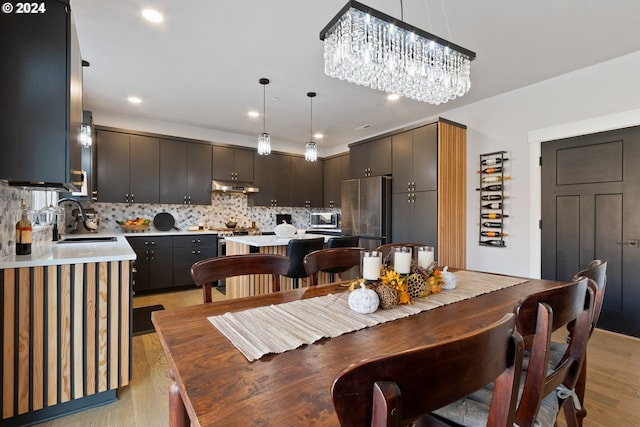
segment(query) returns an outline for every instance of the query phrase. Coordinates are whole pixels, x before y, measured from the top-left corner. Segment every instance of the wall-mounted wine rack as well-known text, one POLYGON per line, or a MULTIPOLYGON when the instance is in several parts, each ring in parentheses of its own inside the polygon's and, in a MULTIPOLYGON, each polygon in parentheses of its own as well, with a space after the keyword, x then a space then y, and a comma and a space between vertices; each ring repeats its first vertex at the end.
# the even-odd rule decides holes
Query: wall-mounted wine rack
POLYGON ((509 159, 506 157, 507 151, 499 151, 480 155, 480 168, 478 172, 480 176, 480 186, 477 190, 480 192, 479 237, 479 244, 483 246, 506 247, 506 243, 504 238, 508 235, 505 231, 505 224, 504 219, 509 216, 505 213, 505 201, 508 197, 505 193, 506 181, 510 179, 510 176, 505 174, 505 162, 509 159))

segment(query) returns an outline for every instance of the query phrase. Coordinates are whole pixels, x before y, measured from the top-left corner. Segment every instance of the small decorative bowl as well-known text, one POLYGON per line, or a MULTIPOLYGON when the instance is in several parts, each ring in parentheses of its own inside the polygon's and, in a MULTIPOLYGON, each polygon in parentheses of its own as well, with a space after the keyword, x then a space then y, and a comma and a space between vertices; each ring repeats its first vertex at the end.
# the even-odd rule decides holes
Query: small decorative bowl
POLYGON ((130 231, 134 232, 138 231, 141 232, 147 230, 150 226, 150 224, 129 225, 125 224, 119 224, 122 229, 126 231, 130 231))

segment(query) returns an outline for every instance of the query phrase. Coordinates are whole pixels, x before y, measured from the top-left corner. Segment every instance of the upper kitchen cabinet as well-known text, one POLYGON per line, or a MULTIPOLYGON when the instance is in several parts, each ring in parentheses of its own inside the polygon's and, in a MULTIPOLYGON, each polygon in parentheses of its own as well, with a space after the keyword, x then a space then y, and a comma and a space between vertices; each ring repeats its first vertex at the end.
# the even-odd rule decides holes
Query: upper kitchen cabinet
POLYGON ((249 182, 253 182, 254 178, 254 150, 221 146, 213 146, 213 168, 212 175, 213 179, 229 181, 249 182))
POLYGON ((254 184, 259 188, 259 192, 250 194, 248 201, 250 205, 257 206, 291 206, 291 156, 273 153, 267 156, 255 155, 254 184))
POLYGON ((49 1, 45 3, 28 3, 32 5, 46 4, 46 13, 0 13, 0 55, 3 64, 0 68, 0 76, 3 86, 0 104, 0 178, 15 184, 54 186, 77 191, 81 185, 81 147, 79 137, 82 118, 82 62, 76 33, 68 1, 49 1))
POLYGON ((438 123, 428 125, 392 136, 392 147, 393 193, 404 193, 437 190, 437 147, 438 141, 437 137, 438 123))
POLYGON ((323 178, 324 208, 340 208, 341 204, 341 184, 343 180, 350 179, 350 173, 349 154, 345 154, 323 160, 323 178))
POLYGON ((358 178, 372 176, 387 175, 392 173, 391 156, 391 136, 382 138, 356 143, 350 145, 350 173, 352 178, 358 178))
POLYGON ((439 264, 457 268, 466 268, 466 126, 440 119, 439 122, 399 134, 393 136, 393 161, 392 230, 393 242, 413 241, 436 246, 436 254, 439 264))
POLYGON ((96 132, 97 168, 97 201, 102 202, 129 203, 159 203, 159 185, 160 143, 157 138, 98 129, 96 132))
POLYGON ((207 144, 189 143, 183 141, 160 139, 160 203, 179 204, 211 205, 212 152, 212 146, 207 144))
POLYGON ((291 206, 295 207, 318 208, 323 206, 323 166, 321 161, 312 162, 306 161, 304 157, 291 156, 291 206))

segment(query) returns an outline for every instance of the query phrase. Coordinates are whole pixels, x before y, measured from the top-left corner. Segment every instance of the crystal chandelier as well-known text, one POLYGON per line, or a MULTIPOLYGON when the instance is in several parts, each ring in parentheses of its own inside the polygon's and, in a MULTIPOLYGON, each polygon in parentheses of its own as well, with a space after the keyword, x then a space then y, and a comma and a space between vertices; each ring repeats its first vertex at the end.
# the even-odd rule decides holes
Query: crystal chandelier
POLYGON ((310 141, 306 143, 305 150, 305 160, 308 161, 313 162, 317 161, 317 144, 313 140, 313 112, 312 101, 316 94, 315 92, 308 92, 307 95, 310 99, 310 133, 311 137, 310 141))
POLYGON ((266 78, 260 78, 259 82, 263 87, 263 132, 259 134, 258 139, 258 146, 257 151, 259 155, 267 155, 271 153, 270 134, 266 133, 266 104, 265 100, 266 96, 266 86, 270 81, 266 78))
POLYGON ((320 33, 320 39, 324 41, 325 75, 391 93, 395 93, 412 99, 437 105, 454 99, 467 93, 470 87, 470 62, 475 59, 475 53, 355 1, 349 1, 320 33))

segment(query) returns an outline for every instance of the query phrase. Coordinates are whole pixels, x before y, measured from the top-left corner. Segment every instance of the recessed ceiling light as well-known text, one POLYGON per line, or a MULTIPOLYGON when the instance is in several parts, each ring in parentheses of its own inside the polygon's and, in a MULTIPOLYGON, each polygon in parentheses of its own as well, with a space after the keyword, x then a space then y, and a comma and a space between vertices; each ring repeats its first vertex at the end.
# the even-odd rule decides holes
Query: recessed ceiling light
POLYGON ((247 113, 249 117, 256 118, 260 116, 259 112, 255 111, 250 111, 247 113))
POLYGON ((140 104, 142 101, 139 97, 131 96, 129 98, 128 96, 128 101, 133 104, 140 104))
POLYGON ((314 136, 315 139, 321 139, 325 136, 321 133, 315 133, 314 136))
POLYGON ((155 10, 151 9, 145 9, 142 11, 142 15, 147 21, 155 23, 160 23, 164 21, 164 19, 163 15, 159 12, 155 10))
POLYGON ((387 100, 392 101, 396 101, 401 97, 397 94, 390 94, 387 96, 387 100))

